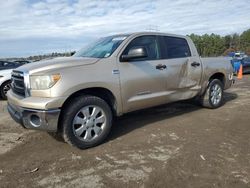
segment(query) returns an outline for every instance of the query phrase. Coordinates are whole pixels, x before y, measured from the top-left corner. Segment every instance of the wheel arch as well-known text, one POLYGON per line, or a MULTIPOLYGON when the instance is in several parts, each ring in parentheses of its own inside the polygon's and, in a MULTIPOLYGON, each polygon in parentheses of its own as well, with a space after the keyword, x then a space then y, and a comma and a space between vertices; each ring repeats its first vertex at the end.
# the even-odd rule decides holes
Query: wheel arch
POLYGON ((11 79, 8 79, 4 81, 0 84, 0 87, 2 87, 2 85, 8 82, 11 82, 11 79))
POLYGON ((116 116, 118 112, 117 111, 117 100, 114 94, 108 89, 101 87, 94 87, 90 88, 87 88, 79 90, 71 94, 64 102, 61 108, 62 108, 62 110, 70 103, 73 98, 80 96, 86 95, 90 95, 98 97, 104 100, 110 107, 112 111, 113 115, 115 115, 116 116))
POLYGON ((221 81, 223 85, 224 88, 225 85, 226 77, 224 73, 220 72, 217 72, 213 74, 209 77, 208 84, 209 84, 211 80, 217 79, 221 81))
POLYGON ((216 72, 212 73, 210 76, 206 76, 206 78, 202 85, 202 89, 201 90, 197 96, 201 96, 205 93, 207 88, 208 88, 209 84, 213 79, 217 79, 221 81, 223 85, 224 88, 225 86, 226 78, 224 73, 220 72, 216 72))
POLYGON ((4 97, 2 95, 2 91, 1 91, 4 84, 10 82, 11 84, 11 79, 6 79, 8 80, 3 81, 0 86, 0 97, 4 97))

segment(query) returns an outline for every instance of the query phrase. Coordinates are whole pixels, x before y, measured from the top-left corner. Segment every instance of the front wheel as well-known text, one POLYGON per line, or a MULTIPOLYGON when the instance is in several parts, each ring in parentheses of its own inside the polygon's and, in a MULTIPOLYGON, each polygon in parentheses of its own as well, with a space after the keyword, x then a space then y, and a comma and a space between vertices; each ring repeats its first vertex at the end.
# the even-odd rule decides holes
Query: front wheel
POLYGON ((112 113, 110 108, 108 104, 102 99, 98 97, 92 96, 81 96, 72 100, 63 112, 62 117, 62 135, 65 141, 70 144, 79 148, 82 149, 93 147, 103 142, 108 135, 110 131, 112 124, 112 113))
POLYGON ((203 96, 201 96, 200 101, 201 105, 207 108, 209 108, 213 109, 217 108, 221 106, 223 102, 223 97, 224 93, 223 89, 223 85, 221 81, 217 79, 213 79, 209 84, 203 96))
POLYGON ((8 81, 4 82, 0 88, 0 94, 2 98, 2 99, 6 100, 7 98, 7 92, 10 90, 11 86, 11 81, 8 81))

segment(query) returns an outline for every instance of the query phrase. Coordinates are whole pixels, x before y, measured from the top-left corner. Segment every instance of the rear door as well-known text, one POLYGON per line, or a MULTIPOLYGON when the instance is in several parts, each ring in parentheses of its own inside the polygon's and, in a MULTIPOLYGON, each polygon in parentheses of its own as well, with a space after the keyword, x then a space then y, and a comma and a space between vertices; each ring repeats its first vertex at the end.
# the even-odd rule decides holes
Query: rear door
POLYGON ((183 99, 187 99, 192 97, 196 95, 199 90, 200 86, 201 72, 201 66, 200 62, 199 57, 192 57, 191 51, 187 41, 185 38, 169 36, 161 36, 161 50, 162 58, 167 66, 167 72, 168 76, 167 83, 167 90, 170 94, 168 97, 168 101, 173 101, 183 99))

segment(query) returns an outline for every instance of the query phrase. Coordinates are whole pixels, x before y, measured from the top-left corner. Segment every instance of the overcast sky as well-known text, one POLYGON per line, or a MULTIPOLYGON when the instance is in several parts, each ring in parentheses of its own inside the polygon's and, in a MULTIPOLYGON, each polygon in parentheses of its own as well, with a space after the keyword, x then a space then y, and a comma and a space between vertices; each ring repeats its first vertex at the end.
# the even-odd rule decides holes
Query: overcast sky
POLYGON ((198 34, 213 33, 224 35, 236 32, 240 33, 250 27, 250 4, 249 0, 159 0, 152 1, 146 0, 39 0, 2 0, 0 7, 0 57, 9 57, 34 55, 48 53, 57 51, 62 52, 79 49, 90 41, 102 36, 118 33, 151 30, 158 30, 162 32, 175 33, 184 35, 194 33, 198 34))

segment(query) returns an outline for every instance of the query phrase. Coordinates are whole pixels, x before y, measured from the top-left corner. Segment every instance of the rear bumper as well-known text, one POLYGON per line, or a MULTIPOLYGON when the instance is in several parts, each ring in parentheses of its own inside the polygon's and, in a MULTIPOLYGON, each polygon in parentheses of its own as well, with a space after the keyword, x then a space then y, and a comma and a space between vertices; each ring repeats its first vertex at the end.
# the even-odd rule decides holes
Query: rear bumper
POLYGON ((29 109, 16 106, 12 104, 8 103, 8 111, 12 118, 19 124, 28 129, 34 129, 46 131, 51 132, 56 132, 57 130, 58 121, 60 113, 60 109, 48 110, 41 110, 29 109))
POLYGON ((229 73, 227 76, 226 80, 224 81, 226 81, 224 87, 225 90, 230 88, 235 82, 235 80, 234 73, 229 73))

